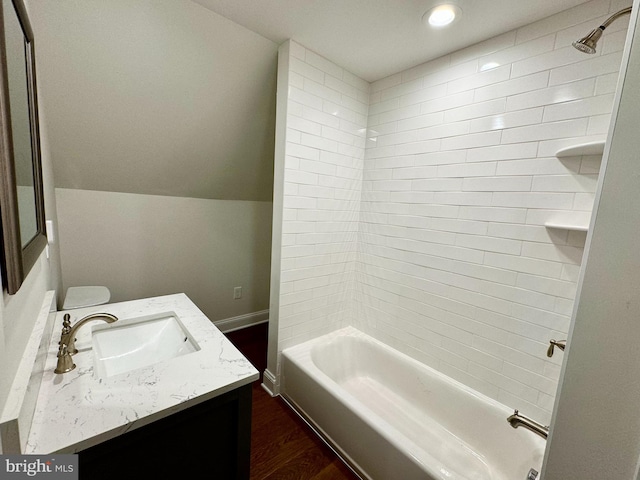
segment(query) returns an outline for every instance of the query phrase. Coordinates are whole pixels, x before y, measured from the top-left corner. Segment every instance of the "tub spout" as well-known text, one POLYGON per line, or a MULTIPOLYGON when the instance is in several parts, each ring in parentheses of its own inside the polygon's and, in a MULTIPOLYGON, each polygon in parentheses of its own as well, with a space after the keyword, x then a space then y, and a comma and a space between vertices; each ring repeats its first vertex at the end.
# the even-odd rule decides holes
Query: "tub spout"
POLYGON ((523 415, 519 414, 518 410, 516 409, 513 414, 508 417, 507 421, 513 428, 517 428, 521 426, 537 434, 545 439, 547 439, 549 431, 549 427, 538 423, 531 419, 523 415))

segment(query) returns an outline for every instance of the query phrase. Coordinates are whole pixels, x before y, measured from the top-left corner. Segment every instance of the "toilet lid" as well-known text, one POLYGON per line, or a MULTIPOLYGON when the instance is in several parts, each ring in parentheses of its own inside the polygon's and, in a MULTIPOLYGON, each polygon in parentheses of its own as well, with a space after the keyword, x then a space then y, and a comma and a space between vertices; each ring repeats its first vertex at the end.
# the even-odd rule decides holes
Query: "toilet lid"
POLYGON ((107 287, 101 286, 83 286, 79 287, 68 287, 63 305, 64 310, 84 307, 108 303, 110 299, 110 292, 107 287))

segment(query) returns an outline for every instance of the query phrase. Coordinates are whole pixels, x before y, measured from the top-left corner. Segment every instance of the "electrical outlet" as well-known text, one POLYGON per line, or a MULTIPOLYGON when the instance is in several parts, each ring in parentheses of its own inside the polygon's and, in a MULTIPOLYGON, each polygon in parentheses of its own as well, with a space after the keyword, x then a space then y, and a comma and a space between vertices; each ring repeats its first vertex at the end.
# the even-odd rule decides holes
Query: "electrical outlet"
POLYGON ((236 299, 240 299, 242 296, 242 287, 240 286, 236 287, 234 287, 233 298, 236 299))

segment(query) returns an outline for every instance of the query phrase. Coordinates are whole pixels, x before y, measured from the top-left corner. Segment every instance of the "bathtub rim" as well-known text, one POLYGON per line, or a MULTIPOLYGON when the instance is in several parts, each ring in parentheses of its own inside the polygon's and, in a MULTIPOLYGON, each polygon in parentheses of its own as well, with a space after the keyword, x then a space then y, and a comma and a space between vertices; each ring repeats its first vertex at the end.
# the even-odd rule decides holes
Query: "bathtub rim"
MULTIPOLYGON (((352 326, 346 326, 323 335, 289 347, 282 350, 282 355, 291 358, 291 353, 297 354, 298 350, 303 351, 312 363, 311 352, 308 346, 321 340, 327 342, 336 337, 345 336, 354 336, 373 343, 378 346, 390 352, 391 355, 396 355, 409 362, 419 368, 424 368, 437 377, 441 378, 445 381, 451 383, 457 388, 472 396, 476 397, 483 402, 490 404, 504 411, 507 417, 513 413, 513 409, 498 401, 449 376, 403 352, 364 332, 352 326)), ((333 383, 335 383, 332 379, 316 366, 313 366, 325 377, 333 383)))

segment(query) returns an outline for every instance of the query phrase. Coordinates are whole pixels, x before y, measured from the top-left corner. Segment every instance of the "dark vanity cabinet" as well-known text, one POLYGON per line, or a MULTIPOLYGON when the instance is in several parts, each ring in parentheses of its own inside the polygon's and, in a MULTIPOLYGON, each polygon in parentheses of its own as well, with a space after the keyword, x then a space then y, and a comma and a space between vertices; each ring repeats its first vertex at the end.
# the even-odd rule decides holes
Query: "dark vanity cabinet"
POLYGON ((104 442, 79 452, 79 480, 111 480, 119 478, 196 479, 209 479, 224 480, 249 478, 252 386, 250 384, 205 401, 104 442))

